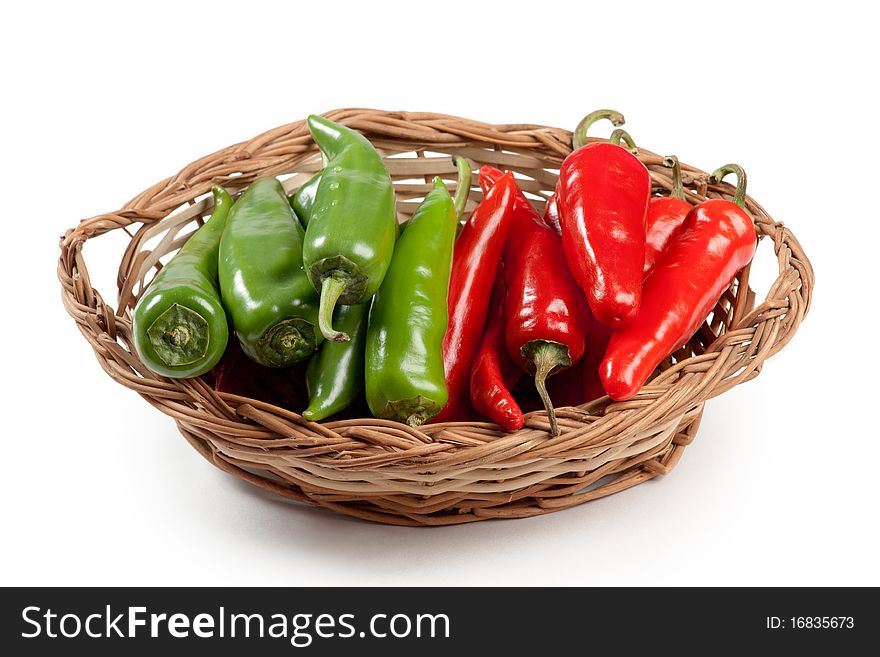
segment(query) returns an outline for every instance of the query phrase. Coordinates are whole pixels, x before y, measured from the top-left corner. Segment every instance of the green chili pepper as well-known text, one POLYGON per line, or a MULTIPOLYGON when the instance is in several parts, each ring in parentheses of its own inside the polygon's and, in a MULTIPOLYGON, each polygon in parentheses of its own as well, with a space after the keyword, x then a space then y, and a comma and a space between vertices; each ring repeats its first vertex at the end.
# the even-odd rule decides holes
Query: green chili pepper
POLYGON ((442 344, 447 325, 447 300, 453 247, 457 223, 452 199, 442 181, 434 177, 433 188, 402 233, 387 274, 373 301, 367 332, 365 381, 367 399, 371 412, 376 416, 418 426, 439 412, 448 400, 443 361, 442 344))
POLYGON ((381 284, 390 263, 398 231, 392 182, 380 156, 364 136, 350 129, 312 114, 308 119, 309 128, 325 159, 325 165, 310 213, 303 251, 303 261, 313 286, 320 292, 319 329, 326 339, 345 341, 350 337, 332 328, 332 315, 336 302, 348 305, 361 303, 373 296, 381 284))
POLYGON ((191 236, 180 250, 156 276, 140 299, 133 313, 133 331, 135 347, 142 361, 155 373, 174 378, 186 378, 201 375, 214 367, 223 355, 228 341, 228 326, 218 287, 218 246, 233 202, 223 187, 215 186, 213 190, 214 210, 209 220, 191 236))
POLYGON ((334 323, 336 327, 348 333, 351 339, 346 342, 325 341, 310 360, 306 372, 306 380, 309 397, 309 407, 301 414, 306 418, 313 421, 319 421, 344 409, 355 400, 363 388, 364 382, 364 347, 366 335, 369 303, 348 306, 339 304, 334 313, 334 323))
POLYGON ((319 183, 323 172, 319 171, 302 186, 294 195, 290 196, 290 204, 305 229, 308 225, 312 208, 319 183))
POLYGON ((302 265, 302 249, 304 232, 291 207, 280 183, 274 177, 261 177, 252 183, 231 209, 219 249, 219 275, 221 295, 243 350, 251 359, 265 366, 284 367, 304 359, 314 351, 322 337, 316 330, 318 301, 302 265))

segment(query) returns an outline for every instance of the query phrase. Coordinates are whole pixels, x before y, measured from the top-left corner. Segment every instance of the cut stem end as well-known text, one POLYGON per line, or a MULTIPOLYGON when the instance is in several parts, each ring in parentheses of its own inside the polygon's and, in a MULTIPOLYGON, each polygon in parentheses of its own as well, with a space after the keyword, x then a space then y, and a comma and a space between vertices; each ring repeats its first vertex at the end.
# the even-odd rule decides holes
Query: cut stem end
POLYGON ((207 320, 198 313, 191 309, 178 304, 174 304, 158 316, 147 330, 148 339, 157 357, 169 367, 175 367, 189 365, 203 358, 207 352, 210 334, 207 320))
POLYGON ((625 142, 628 151, 634 155, 638 155, 638 149, 631 135, 626 131, 620 128, 614 130, 609 138, 609 143, 620 146, 621 140, 625 142))
POLYGON ((302 318, 290 318, 281 321, 269 328, 254 347, 254 357, 259 363, 269 367, 287 367, 306 358, 315 350, 317 343, 314 325, 302 318))
POLYGON ((618 127, 624 124, 625 120, 623 114, 615 110, 605 109, 601 109, 590 113, 581 120, 573 133, 572 142, 573 149, 576 150, 586 144, 586 134, 592 124, 600 120, 606 119, 610 121, 614 127, 618 127))
POLYGON ((378 416, 382 418, 404 423, 413 428, 421 426, 441 410, 442 405, 434 400, 420 395, 410 398, 388 401, 378 416))
POLYGON ((686 200, 684 190, 679 159, 674 155, 670 155, 663 158, 663 165, 669 168, 672 168, 672 187, 670 193, 670 198, 681 200, 686 200))

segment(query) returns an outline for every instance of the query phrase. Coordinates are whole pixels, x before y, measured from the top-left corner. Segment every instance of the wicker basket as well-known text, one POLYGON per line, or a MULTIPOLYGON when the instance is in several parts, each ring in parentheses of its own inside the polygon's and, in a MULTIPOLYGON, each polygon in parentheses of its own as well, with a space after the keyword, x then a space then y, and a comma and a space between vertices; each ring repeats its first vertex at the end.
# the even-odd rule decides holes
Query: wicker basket
MULTIPOLYGON (((412 428, 393 422, 368 418, 312 424, 293 412, 256 400, 214 391, 206 379, 172 380, 151 373, 138 359, 131 342, 131 311, 146 283, 210 211, 210 187, 217 182, 237 192, 261 174, 281 176, 288 192, 298 188, 320 165, 320 158, 303 120, 273 130, 203 158, 142 192, 118 211, 86 219, 63 237, 58 271, 65 305, 107 373, 176 421, 181 433, 199 453, 220 469, 282 496, 372 521, 405 525, 445 525, 494 518, 521 518, 559 510, 612 494, 671 471, 697 433, 704 401, 758 375, 764 361, 789 342, 809 308, 813 277, 811 266, 793 234, 749 197, 746 202, 760 236, 772 239, 780 273, 763 302, 756 306, 745 268, 692 339, 661 366, 657 375, 630 401, 615 404, 607 398, 557 411, 562 435, 551 439, 544 411, 530 412, 524 429, 508 434, 489 423, 445 423, 412 428), (83 254, 84 242, 117 229, 131 236, 119 268, 117 309, 109 306, 91 283, 83 254)), ((395 184, 400 218, 410 216, 430 187, 431 177, 438 174, 455 186, 454 154, 524 175, 518 182, 539 208, 554 187, 558 166, 571 149, 570 131, 529 124, 493 125, 440 114, 349 109, 328 112, 325 116, 363 132, 384 155, 395 184)), ((707 173, 682 164, 690 201, 733 194, 728 184, 707 185, 707 173)), ((661 157, 643 149, 638 156, 649 167, 655 188, 668 190, 672 183, 661 157)), ((481 198, 478 186, 473 186, 470 208, 481 198)))

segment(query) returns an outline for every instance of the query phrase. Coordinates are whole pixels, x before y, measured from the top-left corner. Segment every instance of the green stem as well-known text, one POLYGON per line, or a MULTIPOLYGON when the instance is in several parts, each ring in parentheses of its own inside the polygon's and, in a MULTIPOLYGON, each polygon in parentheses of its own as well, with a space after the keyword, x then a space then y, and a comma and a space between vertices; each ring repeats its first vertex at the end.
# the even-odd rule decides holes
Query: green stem
POLYGON ((176 326, 170 333, 168 337, 169 342, 172 347, 179 347, 187 345, 191 338, 190 330, 184 326, 176 326))
POLYGON ((350 337, 347 333, 336 331, 332 328, 332 316, 338 299, 342 295, 349 283, 349 276, 337 270, 322 279, 321 284, 321 292, 318 319, 318 326, 325 339, 337 342, 349 341, 350 337))
POLYGON ((625 120, 623 114, 614 110, 604 109, 599 109, 587 115, 580 121, 573 134, 572 143, 573 149, 576 150, 586 144, 586 134, 591 125, 599 120, 606 119, 610 121, 614 127, 618 127, 624 124, 625 120))
POLYGON ((709 183, 720 183, 727 174, 732 173, 737 176, 737 180, 733 203, 740 207, 744 207, 746 193, 747 179, 744 169, 738 164, 731 163, 721 167, 712 173, 709 179, 709 183))
POLYGON ((432 399, 421 395, 401 400, 388 401, 378 417, 404 423, 413 428, 420 426, 440 411, 442 406, 432 399))
POLYGON ((678 159, 675 155, 665 156, 663 161, 663 165, 673 169, 672 174, 672 186, 669 197, 680 200, 686 200, 684 192, 680 163, 678 159))
POLYGON ((454 200, 454 206, 456 217, 460 222, 465 210, 471 189, 472 170, 469 163, 466 158, 455 156, 455 165, 458 171, 457 185, 454 200))
POLYGON ((639 152, 636 145, 630 134, 626 131, 620 128, 619 129, 614 130, 608 140, 612 144, 619 146, 622 139, 625 142, 629 151, 635 155, 639 152))
POLYGON ((533 369, 536 388, 547 413, 550 426, 550 435, 555 437, 560 434, 552 401, 546 388, 546 379, 561 367, 565 367, 571 364, 568 347, 560 343, 543 340, 536 340, 526 344, 521 351, 533 369))

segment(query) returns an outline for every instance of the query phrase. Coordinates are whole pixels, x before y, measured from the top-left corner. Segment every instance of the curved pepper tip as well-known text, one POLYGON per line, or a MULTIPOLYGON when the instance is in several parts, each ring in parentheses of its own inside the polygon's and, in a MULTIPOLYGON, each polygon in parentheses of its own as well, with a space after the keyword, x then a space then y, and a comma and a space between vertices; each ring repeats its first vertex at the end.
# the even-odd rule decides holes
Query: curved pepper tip
POLYGON ((640 303, 640 299, 635 295, 622 292, 618 292, 615 296, 604 299, 602 305, 595 308, 590 307, 594 317, 601 323, 610 328, 621 328, 634 319, 638 314, 640 303))
POLYGON ((307 125, 312 136, 322 150, 332 142, 339 138, 339 130, 337 125, 322 116, 314 114, 310 114, 307 119, 307 125))
POLYGON ((525 423, 525 418, 521 411, 518 411, 514 409, 510 409, 509 413, 503 418, 503 422, 499 422, 499 426, 506 431, 512 432, 522 429, 525 423))
POLYGON ((600 364, 599 371, 600 380, 605 392, 615 401, 625 401, 633 397, 639 390, 642 385, 635 382, 632 367, 612 356, 606 356, 600 364))

